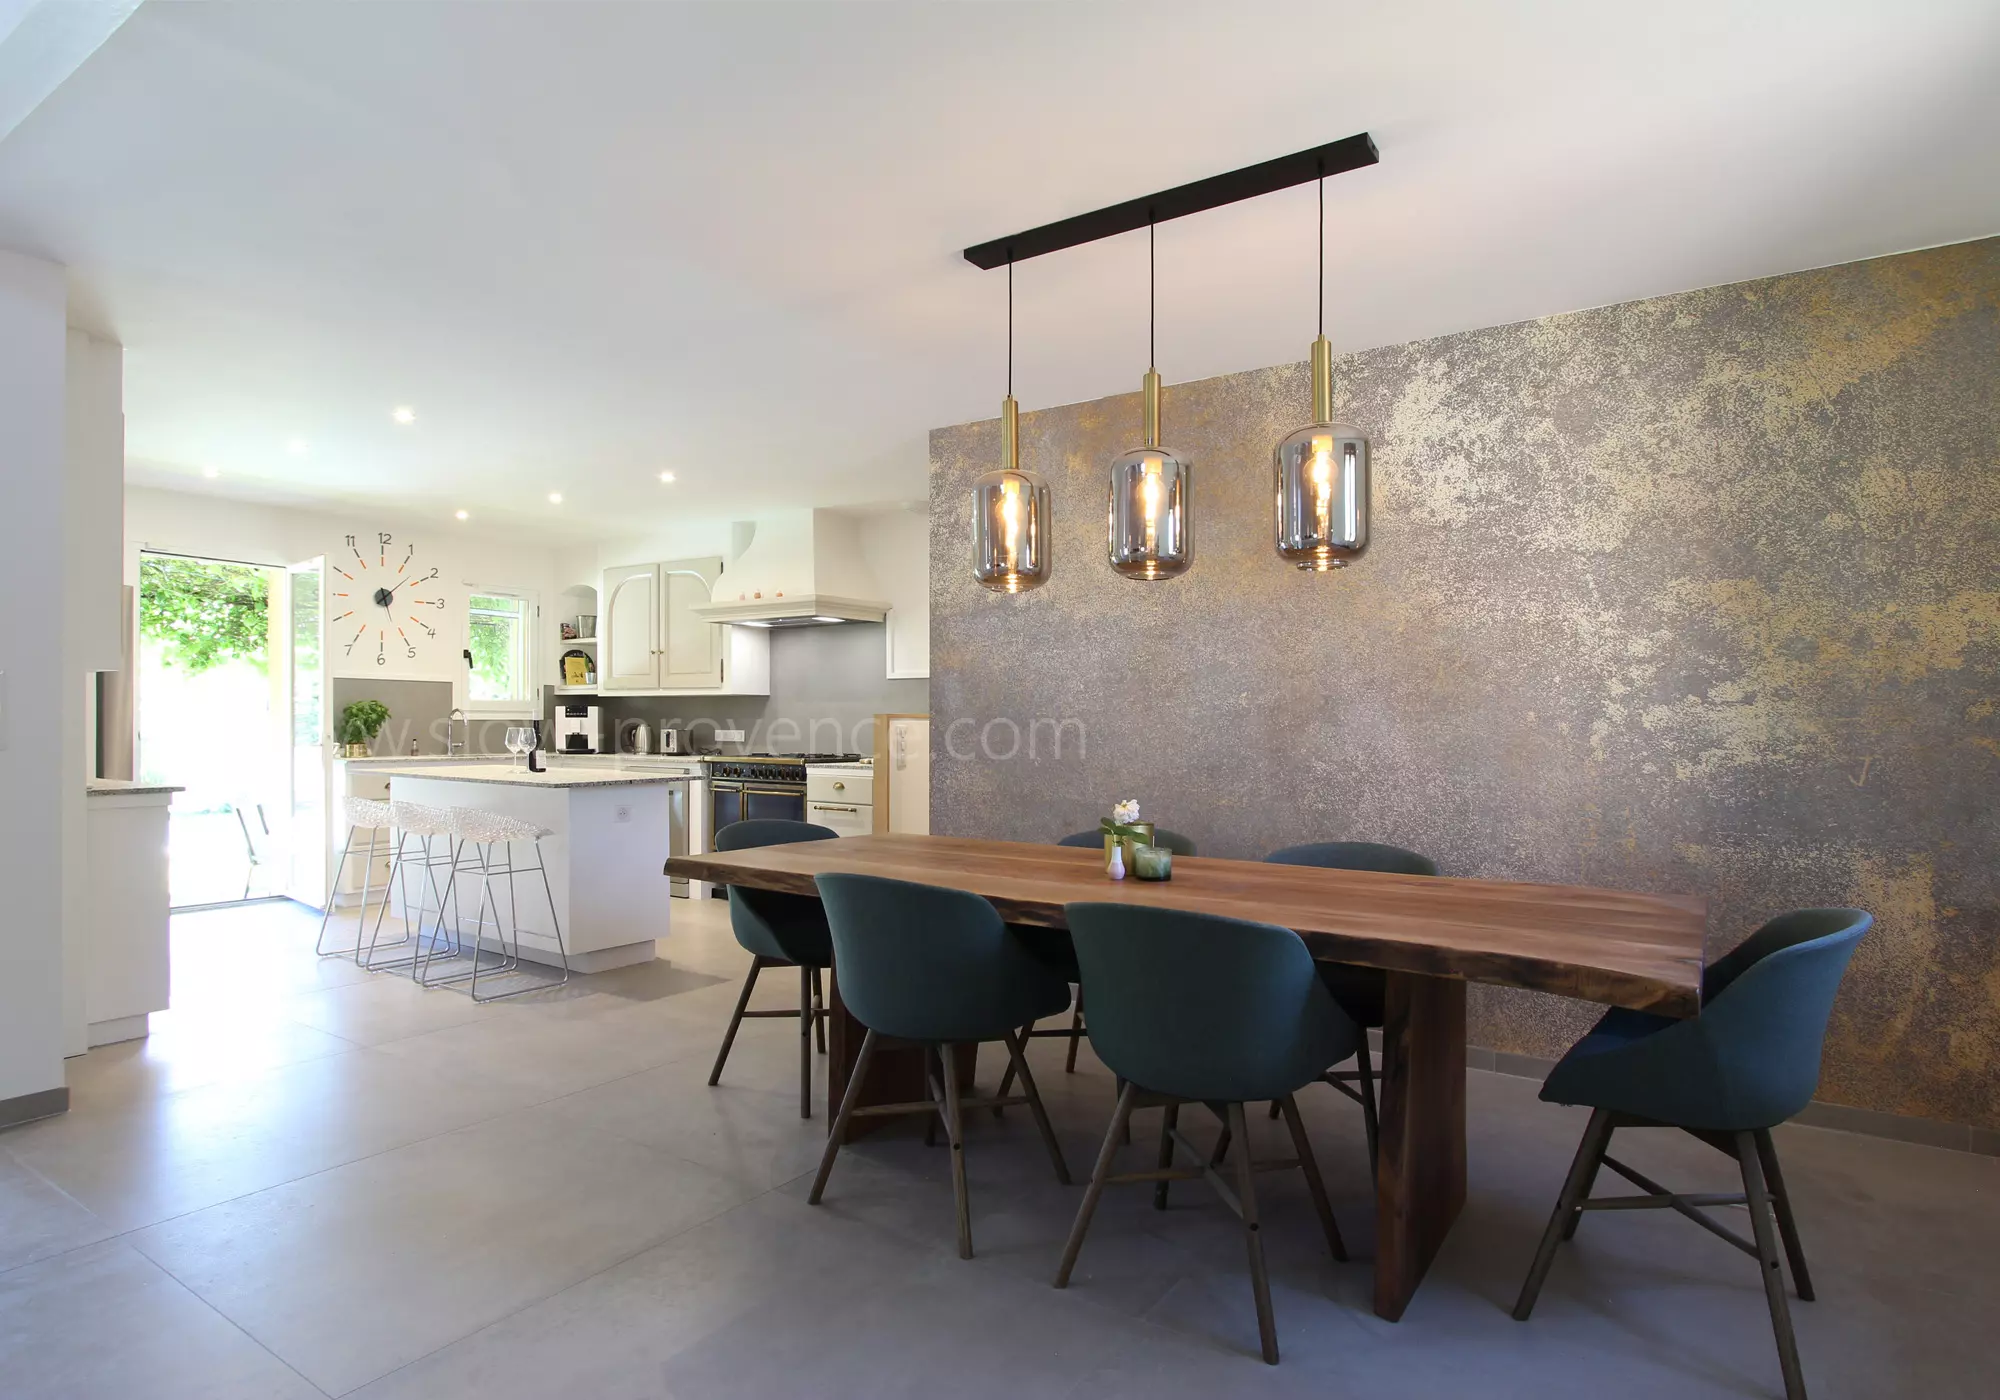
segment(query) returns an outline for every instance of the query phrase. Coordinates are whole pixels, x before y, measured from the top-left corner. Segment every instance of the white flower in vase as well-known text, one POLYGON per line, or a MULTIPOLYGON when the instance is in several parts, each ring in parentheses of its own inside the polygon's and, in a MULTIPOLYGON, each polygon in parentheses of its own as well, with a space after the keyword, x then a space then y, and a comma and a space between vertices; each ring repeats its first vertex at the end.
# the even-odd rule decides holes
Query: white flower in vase
POLYGON ((1116 802, 1112 813, 1113 821, 1120 825, 1130 825, 1140 820, 1140 807, 1138 801, 1129 799, 1116 802))

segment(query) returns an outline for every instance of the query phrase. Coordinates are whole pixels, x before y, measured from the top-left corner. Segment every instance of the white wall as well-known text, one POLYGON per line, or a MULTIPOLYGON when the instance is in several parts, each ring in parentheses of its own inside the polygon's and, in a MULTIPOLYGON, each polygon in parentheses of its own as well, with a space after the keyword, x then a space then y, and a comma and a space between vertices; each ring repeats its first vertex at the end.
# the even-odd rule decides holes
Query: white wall
POLYGON ((65 780, 62 803, 64 959, 64 1054, 79 1055, 88 1049, 87 995, 90 963, 87 799, 80 778, 94 772, 94 685, 88 673, 116 670, 122 665, 122 527, 124 460, 124 422, 122 406, 122 347, 71 328, 66 334, 62 630, 73 701, 62 710, 62 746, 80 767, 79 781, 65 780))
POLYGON ((465 704, 465 596, 469 588, 505 588, 536 593, 543 612, 533 662, 536 681, 553 683, 556 624, 564 609, 558 593, 571 580, 558 578, 555 551, 543 545, 483 535, 457 521, 407 517, 391 512, 325 511, 266 505, 207 494, 132 487, 125 492, 126 579, 136 583, 140 552, 150 550, 267 565, 284 565, 322 556, 354 575, 351 584, 337 573, 329 575, 330 590, 358 595, 335 601, 334 613, 352 604, 361 618, 380 613, 365 596, 382 570, 372 543, 380 533, 390 533, 389 573, 412 544, 421 573, 438 567, 446 607, 436 610, 438 637, 421 639, 414 662, 391 646, 384 651, 387 664, 374 665, 374 632, 352 653, 343 646, 353 634, 332 628, 332 669, 335 676, 444 680, 454 684, 454 704, 465 704), (371 567, 359 567, 345 541, 353 534, 371 567))
POLYGON ((73 792, 80 803, 84 780, 80 747, 63 742, 82 687, 83 669, 74 662, 64 635, 65 519, 69 507, 64 486, 66 311, 66 273, 56 265, 0 251, 0 459, 7 508, 0 510, 0 724, 0 890, 6 890, 6 911, 0 918, 0 1102, 62 1087, 63 1042, 63 847, 65 799, 73 792))

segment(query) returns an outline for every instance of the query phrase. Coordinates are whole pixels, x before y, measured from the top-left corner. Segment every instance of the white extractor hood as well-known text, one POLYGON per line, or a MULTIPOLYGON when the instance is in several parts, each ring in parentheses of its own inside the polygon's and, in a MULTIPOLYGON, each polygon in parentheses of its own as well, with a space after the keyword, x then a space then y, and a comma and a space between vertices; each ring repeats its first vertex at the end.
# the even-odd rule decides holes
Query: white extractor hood
POLYGON ((773 627, 885 621, 889 604, 877 600, 880 590, 862 555, 856 518, 831 511, 799 511, 757 519, 748 545, 726 567, 707 604, 697 604, 690 610, 708 622, 773 627))

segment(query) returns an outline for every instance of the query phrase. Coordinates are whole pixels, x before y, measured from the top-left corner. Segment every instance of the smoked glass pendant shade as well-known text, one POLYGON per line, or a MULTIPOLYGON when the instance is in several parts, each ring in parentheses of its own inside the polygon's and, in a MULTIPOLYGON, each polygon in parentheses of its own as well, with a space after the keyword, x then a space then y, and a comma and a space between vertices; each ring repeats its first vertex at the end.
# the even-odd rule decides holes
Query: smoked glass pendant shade
POLYGON ((1146 580, 1170 579, 1186 571, 1192 560, 1189 530, 1189 466, 1177 454, 1159 445, 1159 376, 1150 368, 1144 380, 1145 446, 1117 457, 1111 468, 1108 511, 1109 560, 1114 571, 1127 578, 1146 580))
POLYGON ((1004 400, 1002 414, 1002 467, 979 477, 973 484, 972 507, 973 564, 975 576, 983 586, 995 592, 1018 593, 1040 586, 1048 578, 1051 513, 1050 491, 1042 476, 1019 468, 1017 402, 1011 395, 1004 400))
POLYGON ((1358 428, 1331 421, 1331 344, 1321 335, 1312 346, 1314 423, 1287 436, 1275 449, 1275 544, 1280 557, 1307 571, 1325 571, 1338 568, 1362 554, 1368 543, 1368 441, 1358 428))

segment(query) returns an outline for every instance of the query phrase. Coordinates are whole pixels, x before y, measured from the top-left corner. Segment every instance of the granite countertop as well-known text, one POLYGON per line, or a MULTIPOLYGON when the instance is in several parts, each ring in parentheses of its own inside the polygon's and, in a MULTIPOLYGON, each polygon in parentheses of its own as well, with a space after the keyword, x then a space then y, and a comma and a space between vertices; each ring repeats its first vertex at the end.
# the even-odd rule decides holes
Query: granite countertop
POLYGON ((693 775, 656 770, 632 771, 613 768, 553 765, 545 772, 535 773, 500 762, 456 768, 447 775, 434 767, 418 766, 391 767, 379 770, 391 777, 406 776, 433 780, 562 789, 660 784, 694 781, 693 775))
POLYGON ((352 758, 336 754, 334 761, 362 765, 417 765, 477 763, 490 764, 507 762, 509 757, 504 754, 421 754, 417 755, 371 755, 364 757, 352 758))
POLYGON ((167 784, 145 783, 129 780, 91 778, 86 781, 86 790, 89 795, 103 795, 112 794, 121 795, 174 794, 185 790, 184 786, 167 784))

